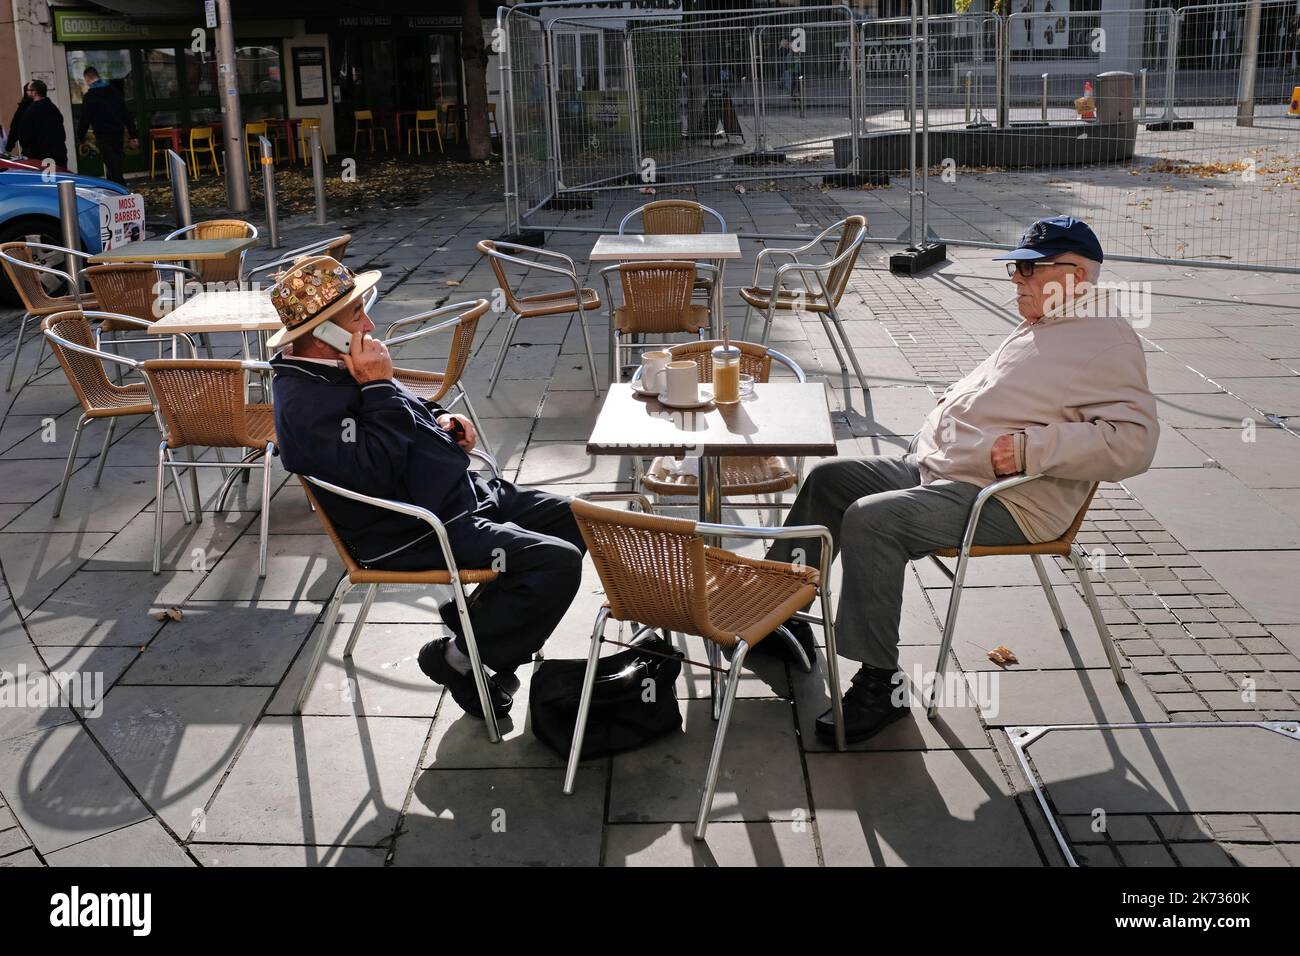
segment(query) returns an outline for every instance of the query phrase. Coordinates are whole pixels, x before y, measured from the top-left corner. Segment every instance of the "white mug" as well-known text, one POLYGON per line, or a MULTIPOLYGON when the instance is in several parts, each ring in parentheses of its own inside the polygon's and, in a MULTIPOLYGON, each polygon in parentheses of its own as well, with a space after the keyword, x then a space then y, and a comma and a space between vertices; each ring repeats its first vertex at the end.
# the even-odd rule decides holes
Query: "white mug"
POLYGON ((660 351, 647 351, 642 354, 641 387, 644 391, 655 392, 661 392, 665 389, 664 372, 671 359, 671 354, 665 350, 660 351))
POLYGON ((669 402, 676 404, 692 404, 698 401, 698 365, 695 361, 684 360, 669 362, 664 373, 666 382, 664 391, 669 402))

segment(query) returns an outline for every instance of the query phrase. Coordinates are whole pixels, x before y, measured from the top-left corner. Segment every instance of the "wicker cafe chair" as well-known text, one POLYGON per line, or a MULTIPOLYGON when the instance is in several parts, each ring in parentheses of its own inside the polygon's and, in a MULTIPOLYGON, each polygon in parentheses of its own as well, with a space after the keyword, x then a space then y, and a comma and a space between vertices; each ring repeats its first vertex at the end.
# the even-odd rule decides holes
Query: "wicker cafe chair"
POLYGON ((622 263, 602 268, 600 275, 605 285, 607 302, 612 311, 610 325, 610 382, 621 381, 622 352, 665 347, 667 343, 661 339, 647 342, 641 336, 689 333, 701 337, 710 325, 709 307, 690 302, 697 269, 709 271, 714 267, 680 261, 643 261, 622 263), (616 306, 611 281, 613 273, 620 275, 624 304, 616 306), (634 337, 635 344, 623 341, 634 337))
POLYGON ((382 339, 392 354, 411 341, 448 329, 453 329, 446 366, 440 371, 394 367, 394 378, 419 398, 440 404, 451 412, 457 404, 463 404, 467 415, 473 422, 479 438, 479 445, 488 455, 493 454, 466 391, 460 381, 469 363, 477 324, 489 307, 488 299, 477 300, 451 304, 397 320, 390 325, 382 339), (431 326, 427 323, 445 316, 451 316, 431 326), (449 402, 442 401, 448 394, 454 394, 449 402))
POLYGON ((841 342, 864 394, 867 386, 857 358, 838 313, 838 307, 865 238, 867 225, 865 217, 854 215, 833 224, 808 243, 793 249, 766 248, 758 253, 752 285, 738 290, 747 307, 741 337, 746 338, 752 309, 764 309, 764 326, 761 341, 766 344, 770 335, 771 325, 776 311, 807 311, 816 314, 825 328, 842 374, 847 374, 841 342), (800 259, 801 255, 832 239, 837 242, 833 255, 825 263, 813 263, 800 259), (764 260, 787 255, 792 261, 777 266, 770 285, 760 285, 760 278, 764 260), (803 285, 792 287, 787 285, 786 276, 792 273, 798 275, 803 285))
MULTIPOLYGON (((88 320, 110 318, 105 313, 71 310, 44 317, 42 331, 63 370, 83 410, 75 430, 53 510, 53 518, 60 516, 84 427, 94 420, 107 419, 108 423, 93 482, 94 487, 99 487, 118 419, 125 416, 154 414, 154 405, 145 384, 141 382, 122 385, 110 381, 103 365, 107 361, 135 370, 140 365, 136 361, 94 348, 95 335, 88 320)), ((186 524, 190 522, 188 507, 177 485, 177 492, 186 524)), ((120 325, 129 325, 140 321, 126 316, 110 316, 120 325)))
POLYGON ((342 263, 352 238, 351 234, 344 234, 333 238, 310 243, 284 253, 275 259, 244 272, 244 281, 251 284, 256 276, 266 274, 267 283, 273 283, 276 273, 286 270, 300 257, 327 254, 342 263))
MULTIPOLYGON (((659 200, 639 206, 625 215, 619 224, 618 235, 625 235, 629 223, 640 215, 643 232, 648 235, 692 235, 705 233, 706 215, 716 222, 719 232, 724 233, 728 230, 725 218, 715 209, 690 200, 659 200)), ((716 278, 705 271, 696 275, 694 290, 712 297, 716 278)), ((718 263, 711 263, 712 267, 718 268, 718 263)))
POLYGON ((1030 557, 1059 629, 1066 641, 1074 642, 1042 561, 1042 556, 1050 555, 1070 558, 1117 685, 1122 686, 1126 683, 1120 660, 1088 574, 1089 568, 1086 551, 1074 540, 1098 487, 1095 483, 1081 508, 1066 531, 1055 540, 1033 544, 1006 546, 980 546, 973 543, 980 516, 987 501, 999 492, 1038 479, 1039 475, 1015 475, 995 482, 982 489, 974 499, 959 548, 938 549, 929 556, 951 581, 952 589, 944 624, 931 697, 927 710, 930 720, 936 716, 946 663, 956 631, 956 623, 969 559, 987 556, 1026 555, 1030 557), (952 571, 939 557, 957 558, 957 564, 952 571))
POLYGON ((179 265, 168 263, 107 263, 88 267, 83 271, 96 299, 98 308, 111 315, 124 315, 137 319, 137 323, 119 323, 114 317, 106 317, 97 326, 97 347, 104 348, 123 344, 145 342, 157 345, 161 353, 163 341, 159 336, 119 337, 120 333, 139 329, 142 321, 145 328, 170 311, 174 300, 167 292, 175 283, 198 278, 198 273, 179 265), (112 337, 106 342, 106 334, 112 337))
MULTIPOLYGON (((742 666, 749 648, 819 595, 823 617, 802 616, 825 625, 826 653, 839 750, 844 749, 843 724, 838 684, 832 602, 829 584, 830 532, 823 526, 764 528, 711 524, 619 510, 584 500, 574 500, 571 506, 606 594, 606 602, 596 616, 563 792, 570 795, 573 791, 605 626, 610 618, 662 630, 671 642, 673 631, 703 637, 709 652, 714 718, 718 723, 694 833, 696 840, 704 839, 742 666), (706 544, 705 536, 760 538, 819 538, 822 542, 821 569, 749 558, 706 544), (729 669, 721 668, 723 648, 732 651, 729 669)), ((603 495, 603 500, 637 498, 629 495, 603 495)))
MULTIPOLYGON (((165 241, 190 239, 199 240, 239 239, 247 238, 257 240, 259 233, 255 226, 242 220, 226 219, 205 221, 178 229, 167 235, 165 241)), ((211 283, 243 282, 243 268, 247 249, 243 249, 216 260, 196 260, 198 279, 205 287, 211 283)))
MULTIPOLYGON (((217 509, 223 506, 226 492, 242 469, 262 468, 262 495, 260 515, 258 577, 265 577, 270 503, 270 468, 275 439, 272 405, 246 403, 246 370, 269 371, 267 363, 226 360, 189 360, 156 359, 143 362, 141 367, 157 409, 164 436, 159 448, 157 484, 160 501, 166 469, 190 469, 196 521, 202 518, 196 468, 209 467, 230 469, 217 499, 217 509), (197 447, 248 449, 240 462, 194 461, 193 449, 197 447), (169 453, 182 447, 190 451, 190 461, 176 462, 169 453)), ((163 528, 163 508, 155 510, 153 574, 160 572, 163 528)))
MULTIPOLYGON (((783 507, 782 494, 797 486, 802 469, 802 459, 792 462, 782 456, 723 456, 720 461, 723 496, 775 495, 774 503, 735 504, 730 502, 729 507, 757 509, 783 507)), ((641 476, 641 487, 661 498, 684 497, 698 497, 698 478, 696 474, 680 473, 672 456, 661 456, 654 459, 641 476)), ((798 382, 807 382, 803 370, 787 356, 758 344, 737 341, 730 343, 741 351, 740 372, 752 376, 756 382, 768 382, 774 360, 790 370, 798 382)), ((699 382, 712 383, 711 350, 722 341, 700 341, 673 346, 669 350, 673 360, 694 360, 699 367, 699 382)))
MULTIPOLYGON (((443 524, 432 512, 411 504, 369 496, 308 476, 299 476, 308 500, 345 567, 324 615, 321 631, 310 657, 306 677, 295 704, 294 713, 301 714, 308 698, 324 655, 337 625, 343 600, 354 586, 366 586, 366 591, 344 651, 344 658, 350 658, 380 585, 439 585, 451 587, 476 681, 476 685, 490 741, 497 744, 501 739, 497 719, 490 700, 479 651, 467 607, 466 585, 478 585, 494 580, 499 573, 489 569, 459 569, 443 524), (358 564, 336 531, 315 489, 366 504, 375 508, 406 515, 426 523, 438 540, 447 568, 421 571, 390 571, 365 568, 358 564)), ((488 456, 477 454, 482 458, 495 470, 495 463, 488 456)))
MULTIPOLYGON (((92 308, 96 305, 94 297, 80 292, 78 284, 69 273, 37 261, 35 257, 41 253, 73 255, 86 259, 90 256, 80 251, 37 242, 14 241, 0 244, 0 256, 5 272, 18 294, 24 309, 11 361, 5 392, 12 389, 25 332, 29 321, 73 309, 92 308), (51 296, 42 280, 42 276, 48 276, 62 283, 70 291, 67 295, 51 296)), ((39 368, 44 355, 45 339, 42 338, 36 366, 32 374, 39 368)))
POLYGON ((492 240, 480 240, 475 247, 488 258, 504 296, 510 319, 490 380, 487 397, 492 395, 520 319, 572 313, 577 313, 586 349, 594 392, 598 397, 600 390, 585 313, 600 308, 601 303, 596 290, 581 286, 574 261, 562 253, 526 245, 492 240), (511 283, 506 268, 507 264, 563 277, 565 288, 555 291, 520 295, 511 283), (566 267, 525 259, 513 254, 521 252, 562 260, 566 267))

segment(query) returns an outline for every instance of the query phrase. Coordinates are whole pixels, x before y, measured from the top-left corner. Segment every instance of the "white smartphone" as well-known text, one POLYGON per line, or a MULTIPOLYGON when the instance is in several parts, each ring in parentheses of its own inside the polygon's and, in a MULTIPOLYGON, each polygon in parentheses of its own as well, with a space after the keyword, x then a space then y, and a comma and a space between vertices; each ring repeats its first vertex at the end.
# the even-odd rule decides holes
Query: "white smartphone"
POLYGON ((352 338, 351 334, 331 321, 326 320, 312 329, 312 335, 326 344, 340 352, 346 354, 350 353, 352 338))

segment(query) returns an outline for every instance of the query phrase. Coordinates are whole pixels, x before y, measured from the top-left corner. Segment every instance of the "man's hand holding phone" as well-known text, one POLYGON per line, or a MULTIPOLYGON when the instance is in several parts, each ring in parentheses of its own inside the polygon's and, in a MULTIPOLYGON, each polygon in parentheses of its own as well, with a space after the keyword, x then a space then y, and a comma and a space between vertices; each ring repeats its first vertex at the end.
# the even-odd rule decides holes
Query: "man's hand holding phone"
POLYGON ((451 433, 460 447, 467 452, 477 446, 477 433, 472 421, 465 416, 457 414, 445 414, 437 418, 438 425, 451 433))
POLYGON ((385 345, 368 334, 364 335, 359 331, 353 331, 350 352, 343 354, 343 360, 348 370, 356 381, 362 384, 377 381, 391 380, 393 374, 393 366, 391 358, 385 345))

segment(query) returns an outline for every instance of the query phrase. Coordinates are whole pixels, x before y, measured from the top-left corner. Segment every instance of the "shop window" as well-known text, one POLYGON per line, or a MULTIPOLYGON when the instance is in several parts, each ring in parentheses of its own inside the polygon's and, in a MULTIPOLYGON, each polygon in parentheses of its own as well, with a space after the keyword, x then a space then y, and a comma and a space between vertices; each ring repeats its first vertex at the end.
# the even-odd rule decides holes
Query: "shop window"
POLYGON ((180 95, 179 76, 176 59, 176 51, 170 48, 143 49, 142 54, 144 71, 145 93, 146 98, 151 100, 176 98, 180 95))
POLYGON ((86 86, 83 75, 84 68, 92 66, 98 70, 101 78, 119 87, 126 98, 131 100, 135 95, 135 89, 130 50, 68 50, 66 54, 71 104, 80 105, 86 86))
POLYGON ((261 94, 280 93, 282 89, 282 73, 280 51, 276 46, 241 46, 236 49, 236 66, 239 92, 246 94, 261 94))
POLYGON ((217 82, 217 61, 215 53, 197 53, 188 49, 185 54, 185 66, 189 96, 219 96, 219 88, 217 82))

